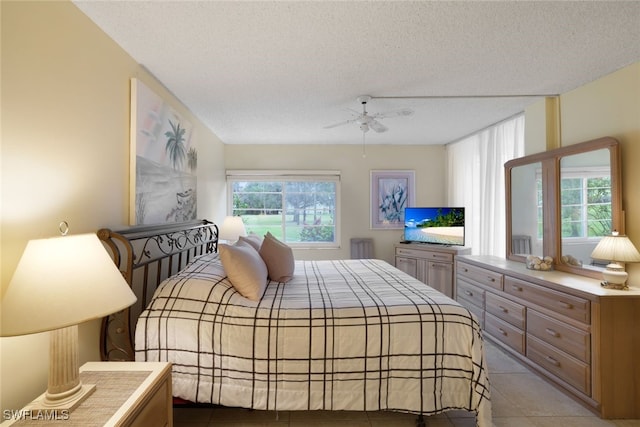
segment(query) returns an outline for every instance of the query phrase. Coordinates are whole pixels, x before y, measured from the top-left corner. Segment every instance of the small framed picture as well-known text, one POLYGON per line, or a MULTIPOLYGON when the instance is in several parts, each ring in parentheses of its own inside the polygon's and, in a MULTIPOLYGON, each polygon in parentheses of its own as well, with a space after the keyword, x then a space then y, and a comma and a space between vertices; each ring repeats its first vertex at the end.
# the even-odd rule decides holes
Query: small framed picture
POLYGON ((402 229, 404 224, 404 208, 408 206, 413 206, 415 202, 415 172, 412 170, 372 170, 370 176, 371 196, 370 194, 371 210, 371 229, 402 229))

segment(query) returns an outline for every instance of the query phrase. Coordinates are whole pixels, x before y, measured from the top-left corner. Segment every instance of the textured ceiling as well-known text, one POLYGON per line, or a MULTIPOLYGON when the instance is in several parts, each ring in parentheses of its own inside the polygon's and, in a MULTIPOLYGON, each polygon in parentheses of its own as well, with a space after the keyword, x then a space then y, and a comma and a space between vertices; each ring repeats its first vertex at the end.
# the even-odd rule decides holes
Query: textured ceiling
POLYGON ((414 116, 387 118, 382 121, 389 129, 386 133, 367 132, 366 144, 441 144, 453 141, 517 113, 540 98, 415 99, 376 99, 382 97, 473 95, 539 95, 564 93, 640 60, 640 2, 501 1, 497 2, 399 1, 305 1, 295 2, 273 1, 78 1, 73 2, 138 62, 148 69, 225 143, 314 143, 323 144, 362 143, 362 134, 356 123, 325 130, 325 126, 352 118, 347 108, 361 110, 356 98, 360 95, 372 95, 368 110, 373 113, 402 108, 414 109, 414 116))

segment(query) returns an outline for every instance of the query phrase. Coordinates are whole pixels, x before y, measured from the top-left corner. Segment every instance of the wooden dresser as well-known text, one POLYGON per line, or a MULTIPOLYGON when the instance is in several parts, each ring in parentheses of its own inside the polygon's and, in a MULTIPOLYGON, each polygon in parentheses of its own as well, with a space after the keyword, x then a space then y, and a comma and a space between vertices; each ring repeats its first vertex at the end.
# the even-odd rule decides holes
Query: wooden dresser
POLYGON ((395 245, 395 266, 406 273, 452 298, 454 297, 454 283, 453 266, 454 256, 461 254, 471 254, 471 248, 456 246, 436 245, 413 243, 400 243, 395 245))
POLYGON ((476 315, 483 326, 486 336, 532 368, 582 401, 604 418, 640 418, 640 315, 640 288, 632 286, 629 291, 608 290, 601 287, 598 280, 556 271, 544 272, 526 269, 524 264, 496 257, 467 255, 456 257, 456 299, 476 315))

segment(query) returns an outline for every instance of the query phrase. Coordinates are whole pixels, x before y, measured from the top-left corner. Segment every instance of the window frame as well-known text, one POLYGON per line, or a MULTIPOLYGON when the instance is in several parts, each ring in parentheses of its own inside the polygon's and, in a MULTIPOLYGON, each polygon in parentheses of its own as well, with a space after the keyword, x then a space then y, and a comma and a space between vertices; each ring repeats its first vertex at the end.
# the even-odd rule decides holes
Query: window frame
MULTIPOLYGON (((572 243, 598 240, 609 233, 604 234, 601 236, 589 236, 589 226, 588 207, 596 205, 588 202, 588 179, 601 178, 605 176, 610 176, 610 168, 595 167, 567 167, 563 168, 560 178, 561 187, 560 190, 560 204, 561 210, 564 206, 562 203, 562 181, 565 179, 580 179, 581 186, 579 190, 581 194, 582 203, 574 205, 580 207, 582 220, 580 221, 581 229, 584 235, 575 237, 569 236, 562 236, 562 239, 572 243)), ((560 231, 562 231, 563 221, 561 214, 560 221, 560 231)), ((613 230, 613 218, 609 218, 612 228, 609 232, 613 230)), ((609 187, 609 192, 612 192, 611 181, 609 187)))
MULTIPOLYGON (((340 209, 341 175, 340 171, 333 170, 226 170, 226 177, 227 199, 227 215, 233 215, 233 183, 240 181, 268 182, 281 181, 284 186, 286 182, 295 181, 326 181, 335 182, 335 201, 334 238, 333 242, 284 242, 288 245, 296 249, 339 249, 341 240, 340 235, 340 209)), ((282 214, 286 216, 286 206, 283 205, 282 214)))

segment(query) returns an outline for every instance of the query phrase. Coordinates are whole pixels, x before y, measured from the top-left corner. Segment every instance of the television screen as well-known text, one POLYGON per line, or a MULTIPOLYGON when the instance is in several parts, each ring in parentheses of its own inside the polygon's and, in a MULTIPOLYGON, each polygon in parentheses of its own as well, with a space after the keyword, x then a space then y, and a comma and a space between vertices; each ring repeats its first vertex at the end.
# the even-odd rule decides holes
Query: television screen
POLYGON ((464 208, 458 207, 406 207, 404 213, 405 217, 404 236, 405 242, 429 243, 433 244, 456 245, 464 246, 465 238, 465 223, 464 208))

